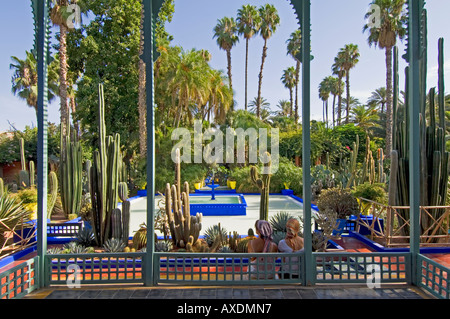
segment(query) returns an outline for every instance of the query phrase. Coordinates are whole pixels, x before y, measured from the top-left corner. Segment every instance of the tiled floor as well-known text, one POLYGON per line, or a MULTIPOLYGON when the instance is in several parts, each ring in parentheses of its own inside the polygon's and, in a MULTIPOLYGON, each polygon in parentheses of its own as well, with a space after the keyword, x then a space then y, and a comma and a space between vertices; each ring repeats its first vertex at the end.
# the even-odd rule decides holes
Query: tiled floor
POLYGON ((28 295, 24 298, 31 299, 187 299, 261 299, 427 299, 432 298, 416 287, 408 286, 394 286, 370 289, 366 287, 320 287, 264 288, 228 287, 180 288, 127 288, 113 289, 109 288, 101 289, 44 289, 28 295))
POLYGON ((450 268, 450 254, 448 253, 436 253, 432 254, 425 254, 425 256, 431 259, 448 268, 450 268))

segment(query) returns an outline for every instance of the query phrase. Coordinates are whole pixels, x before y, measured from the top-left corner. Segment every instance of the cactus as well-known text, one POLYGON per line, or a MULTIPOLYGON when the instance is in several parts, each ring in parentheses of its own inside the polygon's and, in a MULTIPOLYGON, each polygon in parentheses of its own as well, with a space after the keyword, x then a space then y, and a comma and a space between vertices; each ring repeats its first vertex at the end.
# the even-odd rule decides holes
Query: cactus
POLYGON ((146 223, 144 223, 140 225, 140 229, 137 231, 133 237, 132 241, 133 243, 133 248, 136 250, 138 250, 144 247, 146 247, 147 239, 147 228, 145 224, 146 223))
POLYGON ((30 187, 34 187, 35 185, 35 166, 34 161, 30 161, 29 164, 29 185, 30 187))
POLYGON ((128 187, 126 183, 124 182, 120 182, 118 187, 119 197, 122 202, 121 215, 122 225, 121 223, 122 231, 122 238, 125 244, 128 244, 129 234, 130 211, 130 207, 131 205, 129 200, 128 199, 128 187))
MULTIPOLYGON (((450 153, 445 150, 444 87, 443 62, 443 39, 439 39, 438 80, 438 114, 436 114, 435 95, 435 88, 429 89, 428 98, 429 115, 427 119, 426 105, 427 107, 426 80, 427 49, 425 45, 420 64, 421 79, 419 91, 421 104, 419 121, 420 137, 420 161, 421 191, 420 206, 444 206, 450 169, 450 153)), ((405 82, 405 100, 402 119, 395 113, 393 147, 391 165, 391 171, 390 184, 396 185, 389 188, 389 205, 409 206, 409 186, 408 182, 409 172, 409 145, 413 142, 409 140, 409 124, 408 117, 409 103, 408 98, 409 88, 408 81, 405 82)), ((422 213, 420 222, 422 234, 445 211, 441 209, 434 209, 430 211, 431 216, 422 213)), ((400 228, 403 224, 403 219, 409 220, 409 210, 401 210, 402 218, 398 219, 400 228)), ((408 235, 410 230, 406 227, 402 227, 403 235, 408 235)), ((409 72, 409 66, 405 70, 407 80, 409 72)), ((436 235, 440 234, 438 229, 436 235)))
POLYGON ((90 192, 89 188, 90 186, 90 169, 92 165, 92 163, 90 160, 86 160, 85 163, 85 179, 83 183, 83 193, 86 194, 90 192))
POLYGON ((270 155, 267 151, 265 154, 267 160, 264 165, 265 170, 264 174, 260 177, 255 166, 252 166, 250 170, 251 178, 253 182, 260 190, 261 195, 260 202, 260 210, 259 219, 268 221, 269 203, 269 193, 270 183, 271 173, 270 175, 271 169, 271 159, 270 155))
POLYGON ((122 239, 122 217, 121 210, 117 208, 114 208, 111 214, 111 224, 112 232, 111 234, 112 238, 118 239, 122 239))
POLYGON ((47 218, 50 219, 51 217, 52 212, 57 199, 58 187, 58 181, 57 174, 53 171, 51 171, 49 175, 50 197, 48 201, 47 208, 47 218))
POLYGON ((96 240, 99 246, 103 246, 107 239, 111 238, 111 219, 112 211, 117 207, 118 201, 118 188, 121 163, 120 144, 120 134, 106 137, 106 131, 104 115, 105 111, 103 89, 103 85, 99 83, 98 127, 99 125, 99 149, 94 152, 93 163, 90 169, 90 190, 92 209, 93 214, 91 220, 96 240))
POLYGON ((198 212, 195 216, 191 216, 190 212, 189 193, 189 182, 184 182, 184 191, 181 193, 180 156, 180 150, 176 148, 176 185, 166 184, 165 195, 165 210, 168 220, 169 227, 174 245, 180 248, 185 248, 187 243, 190 242, 190 237, 191 235, 193 240, 191 245, 195 245, 198 239, 202 225, 201 222, 202 218, 202 214, 198 212))
POLYGON ((5 192, 5 188, 3 179, 0 177, 0 197, 2 197, 5 192))
POLYGON ((60 176, 61 196, 62 208, 66 216, 74 214, 79 214, 81 209, 82 191, 82 150, 81 143, 74 138, 70 139, 70 132, 69 130, 67 136, 63 137, 61 131, 61 149, 65 144, 65 151, 61 156, 59 170, 60 168, 60 176))
POLYGON ((356 135, 356 142, 353 142, 353 147, 351 152, 350 163, 350 170, 351 174, 350 177, 347 182, 346 187, 347 188, 349 188, 353 186, 356 186, 357 182, 356 183, 357 173, 357 158, 359 147, 359 135, 356 135))
POLYGON ((19 173, 19 184, 21 188, 25 188, 29 187, 30 183, 30 178, 28 170, 27 172, 25 157, 24 139, 20 137, 19 141, 20 151, 21 165, 21 169, 19 173))

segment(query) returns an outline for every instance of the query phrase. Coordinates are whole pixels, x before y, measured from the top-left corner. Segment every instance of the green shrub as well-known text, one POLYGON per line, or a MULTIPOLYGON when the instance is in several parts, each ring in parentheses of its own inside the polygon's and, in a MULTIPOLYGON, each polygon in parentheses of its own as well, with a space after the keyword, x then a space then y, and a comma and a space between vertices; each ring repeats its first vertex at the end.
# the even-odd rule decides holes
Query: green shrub
MULTIPOLYGON (((302 169, 298 167, 288 159, 284 157, 280 157, 278 169, 271 177, 270 186, 270 192, 275 193, 281 192, 285 187, 284 183, 288 184, 290 189, 297 195, 302 194, 303 187, 302 178, 302 169)), ((260 191, 258 187, 252 182, 250 172, 250 166, 243 167, 237 167, 233 168, 230 175, 236 182, 236 186, 237 192, 246 193, 259 193, 260 191)))
POLYGON ((386 198, 387 194, 384 188, 384 184, 380 183, 377 183, 371 184, 367 182, 366 183, 358 185, 352 193, 354 197, 368 199, 379 203, 386 204, 386 198))
POLYGON ((355 197, 351 194, 349 190, 337 188, 330 188, 321 192, 318 200, 317 205, 320 211, 325 211, 329 210, 333 211, 336 215, 338 219, 344 219, 352 215, 359 214, 359 207, 358 202, 355 197))
POLYGON ((299 195, 302 194, 303 187, 302 178, 302 168, 298 167, 292 162, 288 159, 284 157, 280 157, 278 168, 278 170, 272 175, 271 180, 270 191, 275 193, 279 193, 282 189, 286 188, 284 184, 288 185, 289 189, 293 190, 295 194, 299 195))

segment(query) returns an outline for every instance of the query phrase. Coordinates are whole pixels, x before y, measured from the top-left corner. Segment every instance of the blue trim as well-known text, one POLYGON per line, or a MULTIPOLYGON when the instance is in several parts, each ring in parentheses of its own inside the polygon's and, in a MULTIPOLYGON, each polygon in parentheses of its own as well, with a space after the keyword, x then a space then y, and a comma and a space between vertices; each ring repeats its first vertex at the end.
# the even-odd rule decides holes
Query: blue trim
POLYGON ((19 259, 27 255, 36 251, 37 249, 37 245, 33 245, 33 246, 27 248, 23 250, 13 254, 0 260, 0 268, 2 268, 19 259))
MULTIPOLYGON (((375 250, 379 252, 410 252, 410 248, 389 248, 382 246, 382 245, 372 241, 366 237, 354 231, 349 231, 349 236, 357 239, 375 250)), ((450 253, 450 247, 424 247, 420 248, 420 254, 442 253, 450 253)))

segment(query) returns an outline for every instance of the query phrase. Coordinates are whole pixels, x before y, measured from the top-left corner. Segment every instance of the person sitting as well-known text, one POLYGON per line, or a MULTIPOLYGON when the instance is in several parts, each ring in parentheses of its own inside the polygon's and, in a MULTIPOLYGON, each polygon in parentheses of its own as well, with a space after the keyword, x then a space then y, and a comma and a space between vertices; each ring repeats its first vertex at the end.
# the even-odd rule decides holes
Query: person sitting
MULTIPOLYGON (((278 251, 285 253, 292 253, 299 252, 303 251, 304 243, 303 238, 299 237, 300 225, 299 220, 292 218, 287 221, 286 226, 287 233, 285 238, 281 240, 278 245, 278 251)), ((297 278, 299 277, 298 257, 286 257, 284 259, 282 271, 282 277, 286 279, 297 278)))
MULTIPOLYGON (((257 220, 255 224, 256 233, 259 237, 250 241, 248 245, 248 253, 273 253, 278 251, 278 247, 273 241, 273 231, 270 223, 264 220, 257 220)), ((251 275, 251 279, 272 279, 277 276, 274 272, 274 257, 251 257, 251 264, 249 268, 249 271, 251 275)))

